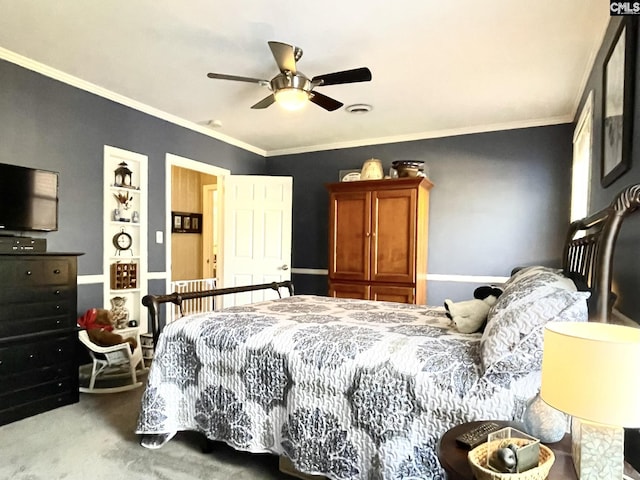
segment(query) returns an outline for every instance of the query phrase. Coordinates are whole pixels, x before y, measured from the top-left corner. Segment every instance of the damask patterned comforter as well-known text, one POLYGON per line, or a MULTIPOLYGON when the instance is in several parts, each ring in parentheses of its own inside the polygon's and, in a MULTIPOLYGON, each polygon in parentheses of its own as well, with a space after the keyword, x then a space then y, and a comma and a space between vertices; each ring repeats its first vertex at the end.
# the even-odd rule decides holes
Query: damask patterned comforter
POLYGON ((444 479, 435 451, 438 438, 453 425, 479 419, 520 419, 526 400, 535 395, 538 379, 530 375, 489 377, 481 375, 479 352, 480 334, 457 334, 441 308, 302 295, 214 312, 188 316, 167 326, 161 334, 143 398, 137 430, 138 434, 163 434, 186 430, 199 431, 211 439, 223 441, 239 450, 285 454, 299 470, 336 479, 444 479))

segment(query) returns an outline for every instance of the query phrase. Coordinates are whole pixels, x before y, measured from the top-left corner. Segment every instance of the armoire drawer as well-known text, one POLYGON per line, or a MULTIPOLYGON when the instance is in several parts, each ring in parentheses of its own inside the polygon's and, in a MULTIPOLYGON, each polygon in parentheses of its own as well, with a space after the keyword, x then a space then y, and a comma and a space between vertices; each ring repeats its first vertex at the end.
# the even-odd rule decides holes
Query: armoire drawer
POLYGON ((69 361, 75 358, 76 352, 76 347, 78 342, 76 333, 63 337, 56 337, 44 339, 36 341, 11 344, 0 347, 0 377, 7 375, 23 372, 27 372, 47 366, 55 365, 69 361))

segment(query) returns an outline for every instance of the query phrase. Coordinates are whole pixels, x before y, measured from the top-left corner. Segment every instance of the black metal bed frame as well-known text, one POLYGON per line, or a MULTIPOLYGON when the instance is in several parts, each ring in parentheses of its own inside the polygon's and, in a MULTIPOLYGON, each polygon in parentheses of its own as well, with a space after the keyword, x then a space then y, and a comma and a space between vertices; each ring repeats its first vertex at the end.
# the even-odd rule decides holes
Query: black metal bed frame
POLYGON ((142 298, 142 304, 148 309, 149 319, 151 325, 154 344, 156 346, 160 332, 159 318, 160 308, 160 304, 167 303, 172 303, 178 306, 182 316, 182 302, 191 299, 207 297, 212 297, 230 294, 267 289, 275 290, 281 299, 280 288, 287 288, 290 296, 294 296, 294 290, 293 283, 289 280, 286 281, 244 286, 224 288, 195 292, 186 292, 182 293, 174 292, 170 294, 162 295, 147 295, 142 298))

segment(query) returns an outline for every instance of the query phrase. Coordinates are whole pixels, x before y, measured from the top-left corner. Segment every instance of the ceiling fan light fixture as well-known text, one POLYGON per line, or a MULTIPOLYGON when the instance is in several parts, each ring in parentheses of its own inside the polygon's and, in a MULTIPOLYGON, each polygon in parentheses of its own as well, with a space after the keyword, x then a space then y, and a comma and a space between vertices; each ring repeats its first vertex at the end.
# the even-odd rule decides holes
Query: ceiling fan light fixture
POLYGON ((280 89, 274 93, 275 99, 278 104, 287 110, 291 110, 292 111, 301 109, 307 102, 309 98, 309 95, 307 91, 296 88, 288 87, 280 89))
MULTIPOLYGON (((310 78, 298 71, 296 63, 301 57, 303 52, 299 47, 275 41, 269 41, 268 44, 279 70, 278 74, 270 80, 211 72, 207 74, 208 78, 214 79, 238 81, 252 83, 267 87, 272 93, 255 104, 250 108, 261 110, 277 103, 287 110, 298 110, 308 103, 313 103, 329 112, 335 111, 343 107, 343 103, 321 93, 313 91, 316 87, 371 81, 372 77, 371 71, 365 67, 328 73, 310 78)), ((364 113, 370 110, 370 105, 356 111, 350 109, 350 113, 364 113)))

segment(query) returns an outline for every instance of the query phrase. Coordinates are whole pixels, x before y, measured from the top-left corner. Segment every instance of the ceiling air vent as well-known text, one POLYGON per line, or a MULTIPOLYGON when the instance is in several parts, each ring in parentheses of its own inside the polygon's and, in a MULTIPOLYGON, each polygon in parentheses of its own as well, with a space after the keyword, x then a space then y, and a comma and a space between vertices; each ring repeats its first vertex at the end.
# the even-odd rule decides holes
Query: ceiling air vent
POLYGON ((370 112, 372 110, 372 106, 367 104, 353 104, 346 107, 345 108, 346 111, 353 114, 362 114, 370 112))

